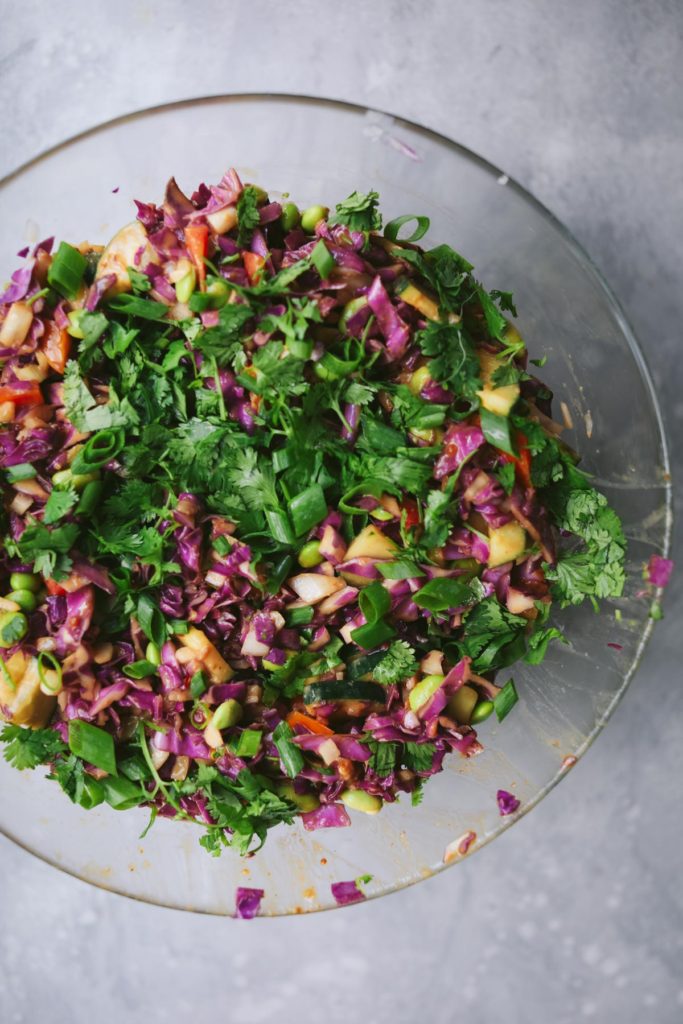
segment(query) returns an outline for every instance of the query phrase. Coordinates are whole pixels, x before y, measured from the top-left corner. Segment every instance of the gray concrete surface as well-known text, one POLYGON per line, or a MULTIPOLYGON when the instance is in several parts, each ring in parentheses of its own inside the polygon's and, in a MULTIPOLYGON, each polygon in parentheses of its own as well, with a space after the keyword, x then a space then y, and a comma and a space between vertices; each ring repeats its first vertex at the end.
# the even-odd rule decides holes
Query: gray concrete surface
MULTIPOLYGON (((581 1019, 623 1024, 672 1024, 683 1019, 683 906, 679 878, 683 835, 680 638, 683 587, 675 581, 666 604, 666 614, 629 693, 603 735, 561 788, 503 838, 454 871, 384 900, 338 913, 240 926, 134 904, 58 874, 6 842, 0 842, 0 1021, 65 1024, 211 1019, 258 1022, 362 1019, 365 1024, 467 1020, 472 1024, 567 1024, 581 1019)), ((476 0, 392 0, 329 2, 188 2, 46 3, 0 4, 0 174, 77 130, 135 108, 193 95, 234 91, 282 90, 334 96, 390 110, 439 129, 505 168, 564 220, 607 276, 636 328, 658 384, 671 437, 680 443, 683 414, 681 352, 683 236, 683 10, 679 0, 476 0)))

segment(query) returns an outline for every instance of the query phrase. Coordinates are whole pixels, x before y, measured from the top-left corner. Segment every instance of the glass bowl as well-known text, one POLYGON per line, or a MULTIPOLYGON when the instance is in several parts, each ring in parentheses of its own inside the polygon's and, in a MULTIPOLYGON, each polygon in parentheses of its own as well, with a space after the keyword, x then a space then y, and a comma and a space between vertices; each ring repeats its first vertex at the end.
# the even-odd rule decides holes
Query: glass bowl
POLYGON ((487 286, 513 290, 519 313, 519 324, 532 356, 549 356, 542 372, 575 425, 566 436, 623 518, 629 542, 630 575, 623 599, 605 604, 599 616, 589 607, 564 611, 560 618, 570 644, 554 646, 541 667, 518 666, 514 673, 522 700, 502 726, 490 721, 478 728, 485 753, 469 761, 451 756, 443 773, 429 781, 418 809, 405 800, 374 817, 355 814, 352 828, 305 833, 299 823, 272 832, 263 850, 246 861, 228 851, 215 860, 199 848, 197 827, 159 819, 144 841, 139 838, 148 818, 144 810, 120 813, 106 807, 87 812, 74 805, 39 771, 19 773, 0 760, 0 828, 8 837, 55 866, 101 887, 159 905, 217 914, 232 914, 236 886, 264 888, 263 914, 278 915, 335 907, 329 884, 371 874, 366 893, 375 897, 425 878, 493 840, 548 793, 598 734, 631 680, 651 630, 650 595, 643 594, 642 565, 652 553, 667 553, 671 523, 670 486, 665 441, 654 388, 633 335, 607 285, 567 231, 531 196, 486 162, 444 137, 388 115, 337 102, 296 97, 263 95, 218 97, 163 106, 118 119, 69 140, 11 174, 0 186, 0 281, 14 268, 14 251, 45 236, 102 242, 134 215, 133 198, 158 200, 171 173, 188 190, 200 181, 215 181, 233 164, 245 180, 261 183, 275 199, 287 191, 299 205, 332 204, 355 190, 378 189, 386 220, 404 213, 427 214, 433 227, 423 244, 450 243, 470 259, 487 286), (497 788, 513 791, 522 802, 518 814, 501 819, 496 802, 497 788))

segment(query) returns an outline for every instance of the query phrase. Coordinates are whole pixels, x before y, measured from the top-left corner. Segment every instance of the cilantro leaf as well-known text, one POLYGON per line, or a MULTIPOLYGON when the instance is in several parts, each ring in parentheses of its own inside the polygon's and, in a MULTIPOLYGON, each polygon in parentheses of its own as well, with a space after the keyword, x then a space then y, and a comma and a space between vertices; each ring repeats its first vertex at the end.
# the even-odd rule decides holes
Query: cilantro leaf
POLYGON ((238 243, 243 246, 250 238, 253 231, 260 224, 260 216, 258 207, 259 191, 254 185, 246 185, 243 190, 237 203, 238 233, 238 243))
POLYGON ((416 772, 428 772, 431 768, 436 747, 433 743, 425 743, 407 742, 403 749, 402 760, 409 769, 416 772))
POLYGON ((367 743, 373 753, 369 762, 369 766, 379 777, 387 777, 395 770, 398 747, 398 743, 371 740, 367 743))
POLYGON ((564 643, 568 643, 560 630, 554 627, 546 627, 548 628, 537 629, 528 639, 528 646, 527 653, 525 657, 526 662, 533 665, 540 664, 544 659, 546 655, 548 647, 551 641, 557 639, 564 643))
POLYGON ((330 225, 341 224, 348 226, 352 231, 367 231, 380 230, 382 226, 382 217, 378 209, 379 195, 376 191, 371 191, 365 194, 355 191, 344 200, 336 205, 335 212, 329 219, 330 225))
POLYGON ((398 683, 411 676, 417 671, 418 665, 414 651, 406 641, 395 641, 391 645, 382 659, 373 670, 373 677, 383 685, 388 685, 398 683))
POLYGON ((33 729, 11 724, 6 724, 0 733, 0 741, 6 744, 4 751, 4 757, 12 766, 20 770, 32 769, 41 764, 47 763, 68 749, 57 731, 50 729, 33 729))
POLYGON ((473 397, 482 386, 479 363, 473 345, 461 323, 432 322, 416 336, 418 343, 424 355, 432 357, 428 365, 431 376, 458 396, 473 397))
POLYGON ((79 496, 74 487, 72 487, 62 490, 52 489, 44 509, 43 523, 46 525, 51 525, 63 518, 74 506, 78 504, 79 496))
POLYGON ((254 315, 251 307, 244 304, 233 303, 223 306, 218 315, 218 324, 199 333, 194 341, 194 346, 207 356, 215 357, 220 367, 230 364, 234 367, 244 365, 243 358, 242 331, 246 323, 254 315))

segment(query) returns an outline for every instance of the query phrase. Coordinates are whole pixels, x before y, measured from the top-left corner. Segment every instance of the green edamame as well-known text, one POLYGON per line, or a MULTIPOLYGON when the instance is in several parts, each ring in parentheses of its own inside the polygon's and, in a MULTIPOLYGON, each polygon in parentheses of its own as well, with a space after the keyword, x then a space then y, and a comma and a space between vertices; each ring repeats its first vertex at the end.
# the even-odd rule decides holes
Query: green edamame
POLYGON ((482 722, 489 718, 493 712, 494 708, 493 701, 485 700, 480 702, 475 706, 470 719, 470 724, 477 724, 482 722))
POLYGON ((38 598, 34 592, 27 590, 19 590, 10 592, 7 596, 7 599, 12 601, 19 606, 20 609, 25 612, 32 612, 38 606, 38 598))
POLYGON ((323 557, 320 553, 320 542, 316 540, 312 540, 304 545, 301 549, 298 555, 298 563, 304 568, 312 568, 322 563, 323 557))
POLYGON ((329 208, 318 205, 314 205, 306 209, 301 216, 301 227, 307 233, 312 233, 320 220, 326 218, 329 212, 329 208))
POLYGON ((288 232, 295 228, 299 224, 301 216, 300 211, 294 202, 288 202, 283 206, 280 220, 284 231, 288 232))
POLYGON ((27 572, 15 572, 10 575, 10 587, 12 591, 26 591, 37 592, 42 585, 42 581, 39 575, 27 572))

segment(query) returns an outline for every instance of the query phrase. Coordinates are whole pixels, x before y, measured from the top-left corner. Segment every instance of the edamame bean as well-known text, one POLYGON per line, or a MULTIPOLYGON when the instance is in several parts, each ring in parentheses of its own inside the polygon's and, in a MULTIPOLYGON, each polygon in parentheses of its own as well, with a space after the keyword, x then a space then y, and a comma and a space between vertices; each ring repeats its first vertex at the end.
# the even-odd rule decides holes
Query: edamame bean
POLYGON ((299 210, 295 203, 289 202, 283 206, 280 220, 284 231, 289 231, 296 227, 299 223, 301 215, 299 210))
POLYGON ((471 724, 477 724, 482 722, 489 718, 493 712, 494 708, 493 701, 485 700, 479 702, 474 709, 471 716, 470 721, 471 724))
POLYGON ((315 205, 308 208, 304 211, 301 217, 301 226, 304 231, 311 234, 320 220, 326 218, 330 209, 319 205, 315 205))
POLYGON ((347 789, 341 793, 340 798, 345 805, 354 810, 369 814, 376 814, 382 809, 383 801, 378 797, 368 793, 363 790, 351 789, 347 789))
POLYGON ((214 713, 211 719, 211 724, 219 731, 236 725, 242 719, 242 707, 236 700, 231 698, 220 704, 214 713))
POLYGON ((304 568, 312 568, 322 563, 323 557, 320 553, 320 542, 316 540, 312 540, 304 545, 301 549, 298 555, 298 562, 304 568))
POLYGON ((6 598, 16 603, 22 611, 31 612, 37 607, 38 601, 36 594, 28 590, 19 590, 10 592, 6 598))
POLYGON ((309 793, 297 793, 292 782, 283 782, 278 784, 276 788, 279 795, 291 802, 302 812, 308 812, 317 809, 320 805, 319 799, 315 794, 309 793))
POLYGON ((34 592, 38 591, 42 585, 42 581, 39 575, 27 572, 15 572, 10 575, 10 586, 13 591, 17 591, 22 590, 34 592))

